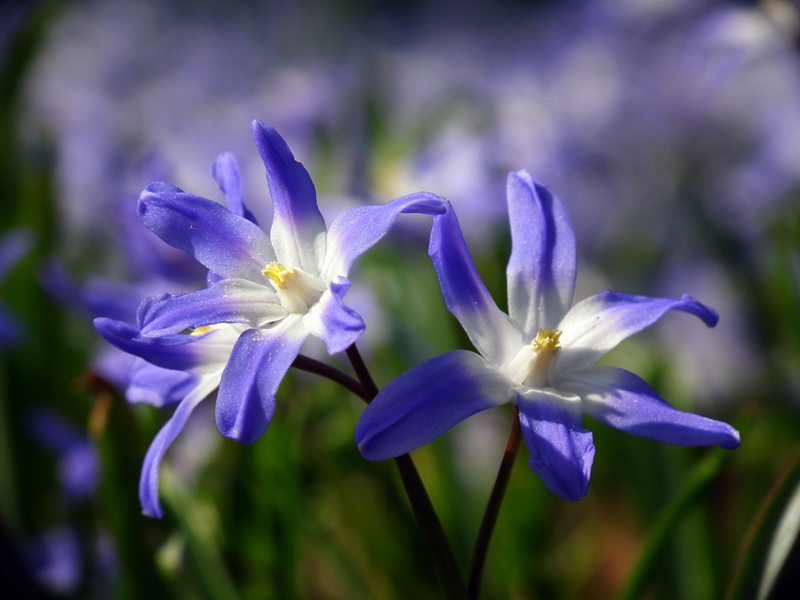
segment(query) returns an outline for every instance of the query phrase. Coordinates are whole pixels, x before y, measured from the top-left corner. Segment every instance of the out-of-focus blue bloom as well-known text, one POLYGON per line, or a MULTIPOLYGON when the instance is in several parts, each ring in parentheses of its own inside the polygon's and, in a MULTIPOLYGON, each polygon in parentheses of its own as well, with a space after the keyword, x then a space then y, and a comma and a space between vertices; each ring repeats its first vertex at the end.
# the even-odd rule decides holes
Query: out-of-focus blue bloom
POLYGON ((94 443, 81 431, 52 410, 39 408, 30 413, 27 423, 29 431, 41 444, 57 457, 57 473, 60 486, 69 500, 76 500, 90 496, 96 491, 100 480, 100 459, 94 443))
POLYGON ((366 409, 355 431, 362 455, 369 460, 389 459, 424 445, 474 413, 508 402, 518 404, 523 437, 531 455, 529 465, 551 491, 566 500, 576 501, 586 496, 595 450, 590 432, 582 428, 583 413, 617 429, 671 444, 687 446, 719 445, 729 449, 739 447, 739 433, 727 424, 673 409, 639 377, 618 368, 592 365, 624 339, 653 324, 671 309, 692 313, 712 328, 719 321, 716 312, 685 295, 679 300, 633 296, 607 291, 572 305, 576 272, 575 240, 569 217, 560 200, 523 170, 508 176, 508 205, 513 250, 507 267, 509 316, 499 310, 476 271, 452 209, 435 218, 429 249, 449 311, 459 320, 479 353, 457 350, 425 362, 390 383, 366 409))
MULTIPOLYGON (((30 232, 23 229, 17 229, 5 235, 0 242, 0 284, 9 272, 30 250, 32 242, 30 232)), ((24 328, 14 316, 0 303, 0 347, 18 345, 24 337, 24 328)))
POLYGON ((330 355, 343 351, 363 334, 365 326, 360 316, 342 303, 350 282, 345 278, 354 260, 383 237, 401 213, 439 214, 444 210, 442 198, 426 193, 413 194, 381 206, 363 206, 343 212, 327 230, 317 206, 314 186, 304 167, 295 160, 284 140, 272 129, 255 120, 252 129, 265 166, 273 203, 273 223, 269 237, 258 226, 243 201, 243 187, 238 164, 231 154, 220 155, 213 165, 213 176, 226 196, 230 209, 162 182, 149 184, 140 197, 139 210, 143 222, 171 245, 187 251, 210 269, 208 289, 193 293, 152 297, 140 306, 137 327, 107 318, 94 321, 101 335, 118 348, 147 360, 134 374, 129 392, 180 402, 172 418, 159 433, 148 452, 142 472, 140 495, 145 515, 162 516, 158 500, 158 469, 165 451, 183 427, 195 406, 219 386, 216 408, 217 427, 223 435, 245 443, 253 443, 264 433, 274 413, 275 392, 309 333, 324 341, 330 355), (186 329, 193 329, 196 335, 178 335, 186 329))
POLYGON ((27 544, 25 555, 32 572, 38 583, 50 592, 58 594, 68 594, 75 591, 80 581, 82 565, 80 546, 76 532, 67 526, 51 529, 38 539, 27 544))

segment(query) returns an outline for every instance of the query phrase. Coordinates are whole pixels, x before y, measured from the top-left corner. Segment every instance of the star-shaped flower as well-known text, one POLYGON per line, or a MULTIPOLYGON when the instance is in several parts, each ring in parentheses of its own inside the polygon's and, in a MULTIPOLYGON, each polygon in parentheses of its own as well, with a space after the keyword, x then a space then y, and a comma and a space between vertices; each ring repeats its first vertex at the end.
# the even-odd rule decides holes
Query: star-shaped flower
POLYGON ((232 211, 213 201, 183 192, 178 188, 162 182, 150 183, 140 196, 138 208, 142 222, 171 246, 187 251, 210 270, 208 288, 194 293, 156 296, 141 304, 137 322, 142 336, 157 337, 224 323, 244 325, 222 374, 216 405, 217 426, 223 435, 247 444, 256 441, 266 430, 274 412, 276 390, 309 333, 324 341, 331 355, 345 350, 363 334, 366 325, 358 314, 344 305, 343 298, 351 283, 346 277, 355 259, 386 235, 400 213, 438 214, 444 211, 443 199, 428 193, 415 193, 382 205, 361 206, 344 212, 326 229, 311 178, 275 130, 255 120, 251 128, 265 166, 273 205, 273 220, 269 235, 260 228, 244 206, 240 170, 231 155, 222 155, 214 164, 214 178, 225 193, 232 211))
POLYGON ((583 428, 583 413, 617 429, 674 445, 691 446, 719 445, 731 449, 740 446, 739 433, 727 424, 674 409, 640 378, 622 369, 592 365, 624 339, 648 327, 672 309, 691 313, 713 328, 719 319, 714 311, 686 295, 681 300, 631 296, 607 290, 572 306, 576 272, 575 238, 567 211, 557 197, 523 170, 508 176, 508 202, 513 250, 507 267, 509 316, 499 310, 476 271, 452 208, 434 218, 429 249, 449 311, 458 319, 479 353, 457 350, 425 362, 388 384, 365 410, 356 428, 356 440, 364 458, 383 461, 423 446, 472 414, 508 402, 518 403, 523 438, 531 454, 529 465, 551 491, 570 502, 582 499, 587 491, 595 450, 591 433, 583 428))

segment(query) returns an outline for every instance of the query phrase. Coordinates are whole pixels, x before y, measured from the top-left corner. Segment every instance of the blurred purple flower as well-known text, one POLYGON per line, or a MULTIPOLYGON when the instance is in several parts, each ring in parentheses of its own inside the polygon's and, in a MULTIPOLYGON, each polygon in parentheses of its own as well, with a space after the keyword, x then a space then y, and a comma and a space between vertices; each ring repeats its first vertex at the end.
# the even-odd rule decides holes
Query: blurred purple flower
MULTIPOLYGON (((30 252, 32 244, 32 235, 28 230, 18 229, 6 234, 0 241, 0 284, 4 280, 10 270, 26 255, 30 252)), ((14 315, 0 303, 0 347, 12 347, 20 344, 24 338, 24 327, 14 315)))
POLYGON ((28 429, 38 442, 57 458, 57 474, 60 487, 69 500, 74 501, 91 496, 97 489, 100 479, 100 459, 95 445, 83 432, 52 410, 43 407, 30 411, 27 420, 28 429))
POLYGON ((727 424, 673 409, 646 382, 626 370, 592 365, 626 338, 654 324, 670 310, 689 312, 712 328, 718 321, 717 313, 686 295, 679 300, 628 295, 607 291, 572 305, 576 273, 575 239, 567 211, 551 191, 522 171, 508 175, 508 206, 513 250, 507 267, 509 316, 498 309, 474 267, 452 208, 435 217, 429 249, 449 311, 459 320, 479 353, 457 350, 423 363, 388 384, 366 408, 356 428, 356 440, 365 459, 384 460, 409 452, 431 441, 472 414, 510 401, 518 405, 523 437, 531 455, 529 465, 551 491, 569 502, 581 500, 587 492, 595 450, 591 433, 583 428, 584 413, 614 428, 667 443, 684 446, 718 445, 731 449, 739 446, 739 433, 727 424))
POLYGON ((81 551, 77 534, 70 527, 62 526, 48 531, 34 541, 28 542, 26 550, 27 562, 39 584, 52 593, 59 594, 69 594, 75 591, 80 582, 82 567, 81 551))

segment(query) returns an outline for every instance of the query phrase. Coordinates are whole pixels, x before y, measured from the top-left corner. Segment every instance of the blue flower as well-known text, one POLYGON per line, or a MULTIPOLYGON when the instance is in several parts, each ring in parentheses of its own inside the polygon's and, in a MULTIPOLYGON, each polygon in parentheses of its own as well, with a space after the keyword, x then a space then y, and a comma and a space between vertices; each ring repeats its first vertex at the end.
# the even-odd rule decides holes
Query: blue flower
MULTIPOLYGON (((265 432, 274 411, 274 397, 279 384, 309 333, 325 342, 330 355, 343 351, 360 337, 366 328, 360 316, 344 305, 343 298, 351 283, 346 277, 354 260, 386 234, 400 213, 438 214, 444 211, 442 198, 419 192, 379 206, 363 206, 343 212, 327 230, 317 205, 315 188, 308 174, 275 130, 255 120, 251 127, 265 167, 273 204, 273 220, 269 236, 250 218, 240 216, 220 205, 161 182, 149 184, 139 198, 139 213, 143 223, 171 245, 187 251, 210 270, 209 288, 190 294, 164 295, 149 299, 140 307, 138 319, 142 335, 151 337, 176 334, 184 330, 225 323, 239 323, 248 326, 236 342, 221 381, 216 407, 217 426, 224 436, 246 443, 253 443, 265 432)), ((229 206, 242 204, 242 185, 238 167, 230 155, 223 155, 214 165, 214 177, 227 196, 229 206)))
POLYGON ((273 205, 273 222, 269 236, 262 230, 244 204, 242 180, 237 162, 230 153, 221 154, 211 170, 221 190, 227 195, 228 208, 161 182, 150 183, 139 198, 139 213, 143 223, 171 245, 188 252, 209 269, 208 288, 191 294, 165 294, 147 299, 139 308, 136 326, 110 319, 95 319, 98 332, 114 346, 149 361, 133 373, 127 396, 152 403, 180 402, 169 422, 162 428, 147 453, 140 483, 140 497, 145 515, 162 516, 158 500, 158 472, 165 451, 179 433, 195 406, 218 387, 215 419, 222 435, 244 443, 256 442, 268 427, 275 409, 275 393, 309 333, 324 341, 330 354, 343 351, 360 337, 366 328, 361 317, 342 302, 350 283, 346 277, 354 260, 383 237, 401 213, 443 214, 444 200, 430 193, 416 193, 379 206, 363 206, 343 212, 327 230, 316 203, 316 191, 308 174, 275 130, 255 120, 251 127, 265 166, 273 205), (188 329, 193 335, 180 334, 188 329))
POLYGON ((476 271, 452 208, 434 218, 429 249, 449 311, 458 319, 479 353, 458 350, 425 362, 390 383, 365 410, 356 428, 356 440, 365 459, 384 461, 427 444, 472 414, 508 402, 517 403, 524 440, 531 454, 529 464, 550 491, 569 501, 581 500, 587 492, 595 449, 591 433, 583 428, 583 414, 618 429, 673 445, 739 447, 739 433, 727 424, 674 409, 640 378, 622 369, 592 365, 624 339, 648 327, 672 309, 691 313, 713 328, 719 319, 714 311, 686 295, 679 300, 627 295, 607 290, 572 306, 576 272, 575 240, 569 217, 560 200, 523 170, 508 176, 508 202, 513 250, 507 268, 509 316, 499 310, 476 271))
POLYGON ((158 406, 178 403, 171 417, 154 438, 145 457, 140 478, 139 493, 143 514, 159 518, 163 515, 158 496, 160 465, 167 450, 183 429, 194 409, 219 386, 227 363, 236 342, 244 328, 240 325, 221 324, 197 329, 190 335, 169 335, 153 338, 142 336, 136 326, 105 318, 95 319, 95 328, 110 343, 122 350, 146 360, 133 370, 127 392, 128 401, 145 402, 158 406))
MULTIPOLYGON (((31 233, 24 229, 17 229, 5 235, 0 242, 0 283, 8 273, 30 250, 31 244, 31 233)), ((24 329, 16 317, 9 312, 4 306, 0 304, 0 346, 14 346, 20 343, 24 336, 24 329)))

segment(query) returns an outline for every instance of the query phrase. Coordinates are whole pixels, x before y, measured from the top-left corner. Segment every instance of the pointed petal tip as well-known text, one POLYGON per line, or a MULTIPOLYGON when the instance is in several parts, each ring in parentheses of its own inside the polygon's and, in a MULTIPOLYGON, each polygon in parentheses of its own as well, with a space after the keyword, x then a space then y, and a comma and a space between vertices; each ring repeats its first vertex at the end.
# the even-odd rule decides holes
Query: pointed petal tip
POLYGON ((712 308, 703 304, 686 294, 682 295, 682 301, 686 304, 685 311, 695 315, 703 321, 708 327, 713 328, 719 323, 719 314, 712 308))
POLYGON ((730 438, 729 440, 719 444, 722 448, 730 450, 734 450, 740 447, 741 443, 740 434, 737 430, 730 426, 730 438))
POLYGON ((547 464, 547 458, 541 459, 536 455, 532 455, 529 460, 529 466, 542 480, 548 490, 566 501, 575 502, 582 500, 587 494, 591 475, 591 470, 595 453, 595 446, 591 442, 584 449, 584 453, 579 457, 580 463, 577 468, 566 468, 560 471, 554 470, 552 464, 547 464))

